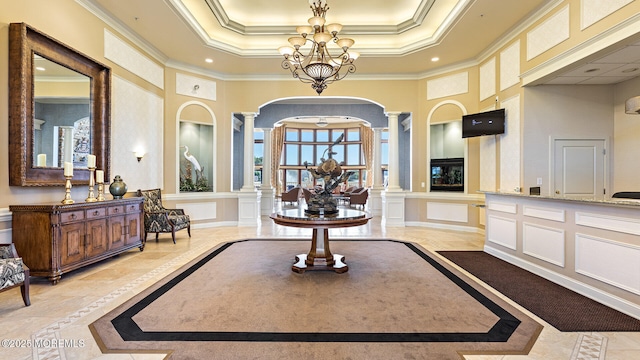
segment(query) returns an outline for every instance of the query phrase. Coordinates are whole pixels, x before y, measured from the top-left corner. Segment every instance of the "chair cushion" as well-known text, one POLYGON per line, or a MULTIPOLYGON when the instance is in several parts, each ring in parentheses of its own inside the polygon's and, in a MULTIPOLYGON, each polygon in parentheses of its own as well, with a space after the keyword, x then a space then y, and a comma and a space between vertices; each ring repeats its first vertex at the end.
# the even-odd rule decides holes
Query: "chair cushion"
POLYGON ((169 220, 174 224, 175 228, 176 231, 185 228, 189 226, 190 220, 189 216, 187 215, 174 215, 170 214, 169 216, 169 220))
POLYGON ((8 259, 0 259, 0 289, 16 285, 24 282, 25 278, 23 263, 21 258, 12 258, 8 259))

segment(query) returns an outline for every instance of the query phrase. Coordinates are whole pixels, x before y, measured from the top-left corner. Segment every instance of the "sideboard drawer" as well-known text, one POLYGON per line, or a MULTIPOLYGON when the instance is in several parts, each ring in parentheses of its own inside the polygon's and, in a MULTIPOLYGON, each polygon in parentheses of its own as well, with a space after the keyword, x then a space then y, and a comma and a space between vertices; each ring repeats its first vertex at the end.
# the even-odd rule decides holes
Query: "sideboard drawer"
POLYGON ((132 213, 139 212, 140 210, 140 205, 138 204, 129 204, 131 205, 127 205, 126 210, 127 213, 132 213))
POLYGON ((92 219, 96 218, 105 217, 106 213, 106 212, 105 208, 98 208, 96 209, 89 209, 86 211, 86 215, 88 219, 92 219))
POLYGON ((67 222, 80 221, 85 219, 84 211, 74 211, 72 212, 65 212, 61 213, 61 222, 63 223, 67 222))
POLYGON ((111 206, 113 207, 109 207, 109 214, 112 215, 116 215, 123 214, 124 212, 124 206, 111 206))

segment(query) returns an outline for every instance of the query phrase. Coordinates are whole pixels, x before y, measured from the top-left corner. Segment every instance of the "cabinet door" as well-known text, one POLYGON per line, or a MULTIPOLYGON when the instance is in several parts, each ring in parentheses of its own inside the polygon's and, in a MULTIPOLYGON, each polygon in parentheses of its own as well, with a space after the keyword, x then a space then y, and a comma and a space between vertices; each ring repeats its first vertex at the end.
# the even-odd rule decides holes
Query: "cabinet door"
POLYGON ((60 227, 61 235, 61 251, 60 258, 61 265, 65 265, 77 262, 83 260, 85 257, 85 223, 74 223, 72 224, 65 224, 60 227))
POLYGON ((87 257, 91 257, 103 254, 108 250, 108 244, 107 219, 97 219, 86 222, 87 234, 87 244, 86 253, 87 257))
POLYGON ((131 214, 127 215, 126 220, 128 227, 128 236, 126 242, 127 244, 131 244, 136 243, 141 241, 141 227, 140 212, 135 214, 131 214))
POLYGON ((110 234, 110 250, 116 249, 124 246, 126 241, 126 235, 124 230, 125 216, 113 216, 109 219, 110 225, 109 224, 110 234))

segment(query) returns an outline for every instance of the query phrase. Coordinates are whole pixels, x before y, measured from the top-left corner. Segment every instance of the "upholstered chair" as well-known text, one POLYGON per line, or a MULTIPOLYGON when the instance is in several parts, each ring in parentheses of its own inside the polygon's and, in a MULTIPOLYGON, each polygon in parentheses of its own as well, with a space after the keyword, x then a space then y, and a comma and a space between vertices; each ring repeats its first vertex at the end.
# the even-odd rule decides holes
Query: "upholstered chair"
POLYGON ((4 291, 16 287, 20 286, 22 296, 25 306, 30 306, 29 290, 30 278, 29 269, 18 255, 16 250, 14 244, 0 244, 0 291, 4 291))
POLYGON ((359 188, 359 189, 351 193, 349 197, 349 202, 350 206, 354 206, 353 205, 362 207, 363 210, 365 206, 368 198, 368 189, 366 188, 359 188))
POLYGON ((310 199, 313 194, 310 190, 306 188, 302 188, 304 199, 305 197, 305 201, 308 205, 310 199))
POLYGON ((300 196, 301 187, 298 185, 293 188, 289 190, 282 193, 281 198, 282 203, 288 202, 291 204, 295 203, 297 204, 299 200, 300 196))
POLYGON ((137 190, 137 196, 143 197, 145 238, 145 242, 148 233, 156 233, 156 242, 160 233, 171 233, 173 242, 175 245, 175 232, 186 228, 190 238, 190 217, 184 213, 184 209, 168 209, 163 206, 161 198, 161 189, 153 189, 151 190, 137 190))

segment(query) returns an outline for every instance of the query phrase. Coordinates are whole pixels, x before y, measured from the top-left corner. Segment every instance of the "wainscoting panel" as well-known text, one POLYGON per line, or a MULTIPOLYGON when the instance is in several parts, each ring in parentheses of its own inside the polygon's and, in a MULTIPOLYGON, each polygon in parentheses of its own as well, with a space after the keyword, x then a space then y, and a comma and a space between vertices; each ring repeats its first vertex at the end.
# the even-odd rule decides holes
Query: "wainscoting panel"
POLYGON ((526 216, 555 221, 561 222, 565 222, 565 210, 556 208, 546 208, 523 205, 523 214, 526 216))
POLYGON ((546 227, 524 222, 523 225, 523 253, 561 267, 565 266, 565 231, 561 229, 546 227))
POLYGON ((640 294, 640 247, 633 246, 610 240, 581 234, 576 234, 576 255, 576 268, 576 272, 636 294, 640 294))
POLYGON ((216 219, 217 217, 216 208, 217 210, 217 202, 208 202, 206 203, 177 203, 175 207, 184 209, 185 213, 189 215, 191 220, 195 221, 198 220, 205 220, 216 219))
POLYGON ((576 212, 575 218, 576 224, 579 225, 613 231, 631 234, 634 235, 640 235, 640 220, 631 218, 627 218, 611 216, 599 214, 580 212, 576 212))
POLYGON ((488 209, 490 210, 507 213, 514 214, 518 213, 517 212, 517 204, 511 203, 503 203, 491 201, 488 204, 488 209))
POLYGON ((427 219, 434 220, 441 220, 446 221, 461 222, 465 223, 468 222, 468 205, 466 204, 443 203, 433 202, 427 202, 427 219))
POLYGON ((502 218, 490 215, 488 218, 487 230, 488 228, 487 239, 489 241, 504 246, 513 250, 516 250, 517 238, 517 225, 516 220, 502 218))
MULTIPOLYGON (((480 74, 480 101, 484 100, 496 94, 496 59, 497 58, 493 57, 485 63, 481 65, 479 70, 480 74)), ((482 190, 486 188, 481 187, 482 190)))

